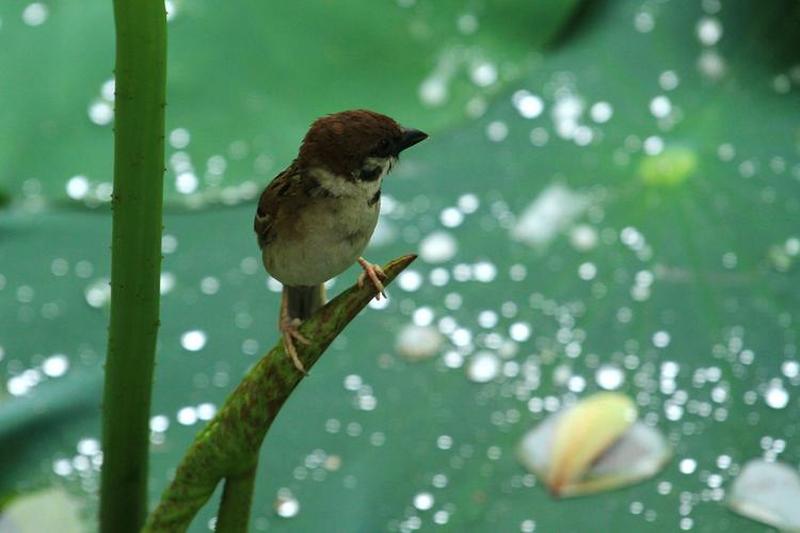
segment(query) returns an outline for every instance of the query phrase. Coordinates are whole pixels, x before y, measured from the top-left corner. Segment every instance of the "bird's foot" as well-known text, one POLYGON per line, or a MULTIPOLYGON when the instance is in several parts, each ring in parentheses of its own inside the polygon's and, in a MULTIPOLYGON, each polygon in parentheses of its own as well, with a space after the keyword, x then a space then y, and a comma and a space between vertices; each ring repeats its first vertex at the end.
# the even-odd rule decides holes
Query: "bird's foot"
POLYGON ((379 265, 370 263, 362 257, 358 257, 358 261, 364 272, 358 277, 358 286, 362 288, 368 277, 377 292, 375 300, 380 300, 381 296, 387 298, 385 291, 385 288, 380 278, 387 279, 386 275, 379 265))
POLYGON ((299 358, 294 342, 295 340, 306 345, 310 344, 310 340, 298 332, 298 327, 302 322, 298 319, 292 319, 287 317, 280 320, 279 329, 282 335, 283 344, 285 351, 289 356, 297 369, 305 375, 309 375, 299 358))

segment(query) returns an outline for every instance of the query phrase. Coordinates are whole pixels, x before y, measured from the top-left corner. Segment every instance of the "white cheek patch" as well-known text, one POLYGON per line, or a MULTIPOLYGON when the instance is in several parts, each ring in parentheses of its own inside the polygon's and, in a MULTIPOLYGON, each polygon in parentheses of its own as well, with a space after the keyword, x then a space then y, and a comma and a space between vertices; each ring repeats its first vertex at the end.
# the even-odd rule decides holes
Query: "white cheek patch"
POLYGON ((385 158, 369 157, 364 162, 364 169, 372 171, 376 169, 380 169, 380 175, 378 180, 382 179, 390 172, 397 160, 395 157, 390 156, 385 158))
POLYGON ((366 200, 372 198, 378 190, 380 190, 383 174, 379 178, 372 181, 362 181, 348 177, 338 176, 323 168, 318 167, 310 170, 310 174, 316 178, 322 188, 335 197, 347 197, 366 200))
POLYGON ((368 200, 372 199, 381 188, 382 180, 391 170, 397 161, 397 157, 380 158, 371 157, 364 160, 364 169, 369 170, 380 169, 380 173, 377 178, 370 180, 362 180, 336 175, 324 168, 317 167, 310 170, 310 174, 317 179, 321 187, 333 196, 338 197, 350 197, 368 200))

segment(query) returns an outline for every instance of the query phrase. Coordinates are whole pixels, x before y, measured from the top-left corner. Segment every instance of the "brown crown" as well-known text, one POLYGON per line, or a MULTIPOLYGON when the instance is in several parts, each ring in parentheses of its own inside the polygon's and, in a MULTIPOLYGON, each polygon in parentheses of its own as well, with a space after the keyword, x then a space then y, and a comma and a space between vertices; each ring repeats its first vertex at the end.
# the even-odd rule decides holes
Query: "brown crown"
POLYGON ((374 151, 382 139, 395 140, 402 136, 403 130, 392 118, 369 110, 350 110, 321 117, 312 124, 301 145, 298 158, 300 163, 306 167, 321 166, 338 175, 349 176, 362 165, 363 161, 374 151))

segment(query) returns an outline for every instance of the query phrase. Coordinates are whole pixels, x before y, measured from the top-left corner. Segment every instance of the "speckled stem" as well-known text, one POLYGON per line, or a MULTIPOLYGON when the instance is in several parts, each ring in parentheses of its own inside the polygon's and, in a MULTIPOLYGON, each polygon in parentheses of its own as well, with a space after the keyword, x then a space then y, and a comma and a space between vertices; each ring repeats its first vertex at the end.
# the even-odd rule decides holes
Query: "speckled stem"
POLYGON ((251 468, 238 475, 230 475, 226 477, 222 497, 219 508, 215 530, 220 532, 231 533, 247 533, 257 465, 255 463, 251 468))
POLYGON ((149 439, 149 412, 155 351, 159 320, 159 282, 161 263, 162 201, 164 162, 164 128, 166 77, 166 16, 164 0, 114 0, 114 17, 116 26, 114 164, 112 207, 113 217, 111 256, 111 304, 103 402, 103 462, 100 498, 100 531, 117 533, 138 532, 146 518, 149 439))
MULTIPOLYGON (((246 482, 247 476, 254 474, 260 447, 267 431, 286 400, 304 376, 295 368, 280 342, 251 369, 226 401, 218 413, 197 436, 178 467, 175 478, 165 491, 158 506, 149 516, 144 531, 152 532, 183 531, 212 494, 217 484, 224 478, 232 480, 226 487, 218 516, 223 520, 245 509, 248 516, 253 487, 253 482, 246 482)), ((300 332, 311 341, 310 345, 297 344, 298 354, 306 369, 311 369, 332 341, 375 295, 374 288, 368 283, 364 287, 352 286, 319 310, 300 327, 300 332)), ((383 283, 388 286, 417 256, 407 255, 394 260, 382 267, 388 278, 383 283)), ((241 523, 230 525, 235 532, 241 527, 241 523)), ((244 530, 248 523, 245 515, 244 530)))

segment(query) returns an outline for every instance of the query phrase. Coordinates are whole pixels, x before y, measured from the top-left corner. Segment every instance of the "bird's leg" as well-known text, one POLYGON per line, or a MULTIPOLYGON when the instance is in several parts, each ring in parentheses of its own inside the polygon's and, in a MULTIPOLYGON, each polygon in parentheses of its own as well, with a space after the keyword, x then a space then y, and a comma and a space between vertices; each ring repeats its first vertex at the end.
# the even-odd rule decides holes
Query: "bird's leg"
POLYGON ((380 300, 381 296, 387 298, 381 278, 386 279, 386 275, 379 265, 370 263, 362 257, 358 257, 358 261, 364 272, 358 277, 358 286, 362 287, 367 279, 368 277, 377 292, 375 300, 380 300))
POLYGON ((295 367, 306 376, 307 372, 299 358, 294 343, 294 339, 304 344, 310 344, 310 341, 300 333, 297 328, 301 323, 299 319, 294 319, 289 316, 288 307, 288 292, 284 289, 282 294, 279 323, 279 329, 281 333, 285 351, 293 361, 295 367))

